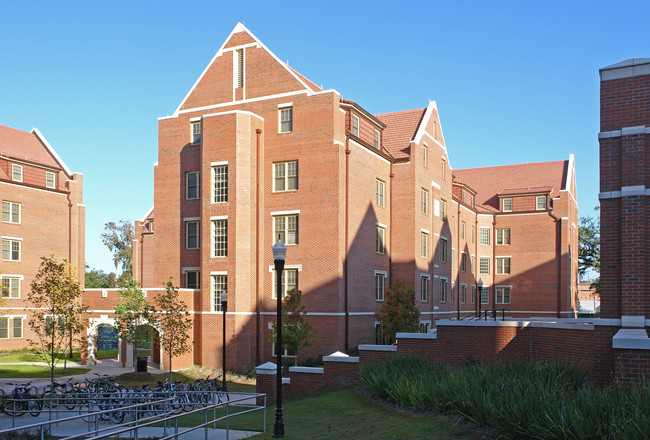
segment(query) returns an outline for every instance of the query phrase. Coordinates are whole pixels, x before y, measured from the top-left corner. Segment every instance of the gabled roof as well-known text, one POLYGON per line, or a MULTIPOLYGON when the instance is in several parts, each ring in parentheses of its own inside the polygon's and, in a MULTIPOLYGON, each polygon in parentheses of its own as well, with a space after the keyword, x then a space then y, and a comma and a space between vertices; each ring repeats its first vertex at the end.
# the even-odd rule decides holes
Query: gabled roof
POLYGON ((31 133, 26 132, 9 127, 0 125, 0 155, 18 160, 37 164, 55 169, 63 170, 69 175, 73 174, 70 171, 38 130, 34 128, 31 133))
POLYGON ((410 143, 414 138, 427 108, 410 110, 374 115, 387 125, 383 131, 382 138, 382 143, 385 148, 395 159, 410 158, 410 143))
POLYGON ((565 184, 567 180, 569 161, 562 161, 511 165, 469 169, 455 170, 453 174, 456 180, 466 184, 476 189, 475 204, 477 209, 482 208, 483 212, 499 212, 499 194, 506 190, 517 188, 520 193, 523 189, 550 190, 551 198, 559 197, 559 191, 565 189, 565 184))

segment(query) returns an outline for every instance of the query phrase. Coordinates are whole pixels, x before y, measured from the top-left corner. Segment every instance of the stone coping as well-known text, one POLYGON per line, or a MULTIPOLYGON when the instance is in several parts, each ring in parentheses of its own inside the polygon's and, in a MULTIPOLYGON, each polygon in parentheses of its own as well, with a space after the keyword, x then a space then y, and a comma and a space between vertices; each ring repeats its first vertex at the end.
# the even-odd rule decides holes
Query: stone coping
MULTIPOLYGON (((502 321, 481 321, 477 320, 473 321, 461 321, 441 320, 437 322, 437 326, 472 327, 529 327, 562 329, 581 330, 593 330, 594 324, 588 321, 563 320, 553 321, 510 320, 502 321)), ((405 334, 408 335, 416 335, 414 334, 405 334)))
POLYGON ((359 357, 353 357, 346 354, 340 352, 336 352, 328 356, 323 356, 323 362, 332 362, 353 363, 359 363, 359 357))
POLYGON ((637 328, 633 329, 620 329, 612 339, 612 348, 617 349, 627 349, 650 350, 650 339, 645 329, 640 329, 637 328))
POLYGON ((435 333, 396 333, 396 339, 437 339, 437 334, 435 333))
POLYGON ((319 374, 324 374, 324 368, 320 367, 310 367, 292 366, 294 367, 289 367, 289 372, 292 373, 298 373, 319 374))
POLYGON ((359 351, 363 350, 368 351, 377 351, 396 352, 397 350, 397 346, 395 345, 377 345, 363 344, 358 346, 359 351))
POLYGON ((277 364, 271 362, 268 362, 256 367, 256 374, 262 374, 273 375, 277 374, 277 364))
POLYGON ((284 384, 288 384, 290 385, 291 381, 290 383, 290 378, 286 377, 284 377, 283 376, 282 381, 283 386, 284 384))

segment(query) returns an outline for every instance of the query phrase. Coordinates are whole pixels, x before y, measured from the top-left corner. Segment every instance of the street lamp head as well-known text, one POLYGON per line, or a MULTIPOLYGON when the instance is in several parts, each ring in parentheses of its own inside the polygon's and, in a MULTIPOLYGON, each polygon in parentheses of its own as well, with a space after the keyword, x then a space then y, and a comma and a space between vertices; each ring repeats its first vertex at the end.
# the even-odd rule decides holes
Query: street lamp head
POLYGON ((228 300, 228 293, 226 291, 222 291, 224 292, 221 292, 221 301, 222 303, 226 303, 228 300))
POLYGON ((276 244, 272 247, 273 255, 274 260, 278 260, 283 261, 286 259, 286 251, 287 249, 278 236, 278 240, 276 244))
POLYGON ((483 287, 483 283, 482 279, 479 279, 478 283, 477 284, 479 289, 481 289, 483 287))

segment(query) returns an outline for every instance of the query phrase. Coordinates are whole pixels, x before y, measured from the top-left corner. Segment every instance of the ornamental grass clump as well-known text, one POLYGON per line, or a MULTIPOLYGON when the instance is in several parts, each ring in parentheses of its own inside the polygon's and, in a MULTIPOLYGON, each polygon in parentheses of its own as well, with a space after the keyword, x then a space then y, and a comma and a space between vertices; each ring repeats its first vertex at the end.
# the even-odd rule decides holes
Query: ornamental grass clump
POLYGON ((489 429, 500 438, 515 439, 529 438, 540 439, 633 439, 648 438, 650 430, 650 388, 645 384, 632 387, 612 386, 600 389, 590 387, 586 371, 565 362, 550 362, 473 365, 460 370, 453 370, 423 359, 398 357, 385 363, 363 366, 360 373, 361 385, 377 395, 403 406, 425 411, 453 412, 489 429))

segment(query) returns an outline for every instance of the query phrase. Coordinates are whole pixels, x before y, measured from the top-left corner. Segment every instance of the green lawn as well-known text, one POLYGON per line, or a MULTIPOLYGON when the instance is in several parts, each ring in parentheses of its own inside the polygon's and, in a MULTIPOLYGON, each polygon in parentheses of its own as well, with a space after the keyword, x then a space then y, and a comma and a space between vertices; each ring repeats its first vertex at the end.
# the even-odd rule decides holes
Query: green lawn
MULTIPOLYGON (((50 368, 46 366, 26 365, 0 365, 0 378, 4 379, 7 378, 43 378, 50 377, 51 372, 50 368)), ((55 377, 69 376, 74 375, 87 373, 91 368, 68 368, 64 370, 63 368, 55 368, 55 377)))
MULTIPOLYGON (((437 439, 469 439, 462 430, 452 425, 448 420, 432 414, 418 415, 399 411, 385 406, 355 392, 352 386, 306 397, 283 400, 283 413, 285 425, 285 439, 408 439, 412 440, 437 439)), ((232 418, 230 422, 230 429, 261 431, 263 427, 263 410, 232 418)), ((251 437, 251 439, 272 439, 275 406, 267 406, 267 432, 251 437)), ((205 421, 205 413, 182 417, 180 424, 184 426, 192 426, 205 421)), ((220 422, 217 427, 225 427, 225 423, 220 422)), ((233 408, 230 413, 237 410, 233 408)))
MULTIPOLYGON (((41 362, 45 361, 41 356, 37 355, 30 351, 25 350, 23 351, 19 351, 0 353, 0 364, 8 363, 29 362, 41 362)), ((117 350, 97 350, 97 359, 111 359, 117 357, 117 350)), ((80 352, 77 350, 73 350, 73 356, 72 360, 78 362, 80 361, 80 352)), ((59 365, 63 365, 64 356, 62 354, 56 357, 59 361, 59 365)))

